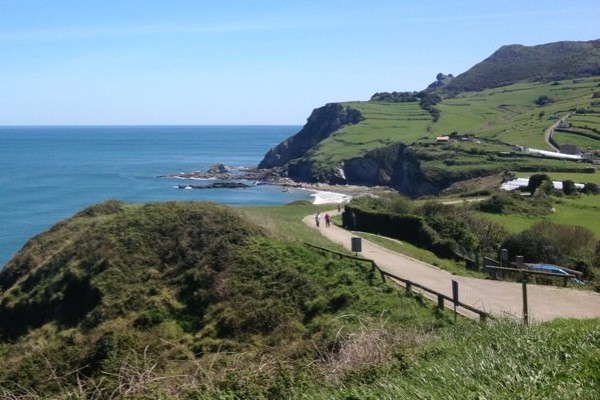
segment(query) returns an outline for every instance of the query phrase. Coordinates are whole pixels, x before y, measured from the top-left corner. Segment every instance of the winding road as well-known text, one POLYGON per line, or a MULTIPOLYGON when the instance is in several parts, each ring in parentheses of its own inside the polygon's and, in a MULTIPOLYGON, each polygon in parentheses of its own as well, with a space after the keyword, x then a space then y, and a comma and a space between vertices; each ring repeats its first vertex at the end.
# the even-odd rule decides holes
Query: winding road
MULTIPOLYGON (((451 281, 456 280, 459 285, 459 297, 461 302, 489 313, 494 316, 510 316, 522 319, 522 285, 518 283, 456 276, 439 268, 386 249, 363 238, 361 256, 375 261, 381 269, 424 286, 451 297, 452 293, 451 281)), ((560 318, 600 318, 600 293, 557 287, 528 284, 529 322, 540 322, 560 318)), ((332 224, 329 228, 321 224, 321 228, 316 228, 313 214, 303 218, 303 222, 330 240, 350 250, 352 233, 332 224)), ((337 215, 338 211, 330 211, 329 215, 337 215)))
POLYGON ((567 115, 561 118, 554 123, 544 131, 544 139, 548 146, 552 148, 554 151, 559 152, 560 150, 551 143, 551 138, 553 134, 555 129, 563 122, 567 120, 569 118, 570 114, 567 115))

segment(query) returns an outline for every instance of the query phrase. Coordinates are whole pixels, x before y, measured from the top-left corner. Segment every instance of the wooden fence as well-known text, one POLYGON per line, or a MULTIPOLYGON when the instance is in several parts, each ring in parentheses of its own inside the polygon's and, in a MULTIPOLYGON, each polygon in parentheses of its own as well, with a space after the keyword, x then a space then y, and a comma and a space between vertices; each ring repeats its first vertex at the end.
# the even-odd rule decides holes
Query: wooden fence
POLYGON ((569 270, 570 273, 566 274, 561 274, 539 271, 525 269, 501 267, 497 261, 484 257, 484 272, 496 279, 502 279, 505 273, 508 274, 512 274, 525 275, 525 279, 531 276, 538 276, 559 279, 563 279, 563 286, 566 287, 570 279, 575 278, 581 278, 581 272, 569 270))
POLYGON ((373 260, 365 258, 350 255, 305 242, 305 245, 319 250, 325 252, 337 255, 337 256, 370 263, 373 269, 378 271, 383 282, 386 282, 387 277, 391 278, 397 283, 401 282, 405 286, 407 293, 411 293, 414 287, 428 293, 437 299, 437 306, 441 311, 445 306, 445 300, 449 301, 451 305, 465 309, 472 313, 477 314, 482 321, 483 321, 492 316, 488 313, 483 311, 454 299, 454 298, 436 291, 425 286, 382 270, 373 260))

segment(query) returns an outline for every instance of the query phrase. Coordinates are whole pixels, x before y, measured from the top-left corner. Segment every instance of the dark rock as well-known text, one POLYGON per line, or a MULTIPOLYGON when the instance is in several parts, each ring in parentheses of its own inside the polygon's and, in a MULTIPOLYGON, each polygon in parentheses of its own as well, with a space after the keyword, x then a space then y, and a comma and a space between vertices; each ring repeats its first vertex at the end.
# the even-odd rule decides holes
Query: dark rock
POLYGON ((215 164, 210 167, 205 174, 209 175, 213 175, 226 174, 231 173, 232 169, 228 166, 224 164, 220 163, 219 164, 215 164))
POLYGON ((178 185, 178 189, 225 189, 246 188, 251 186, 238 182, 216 182, 206 185, 178 185))

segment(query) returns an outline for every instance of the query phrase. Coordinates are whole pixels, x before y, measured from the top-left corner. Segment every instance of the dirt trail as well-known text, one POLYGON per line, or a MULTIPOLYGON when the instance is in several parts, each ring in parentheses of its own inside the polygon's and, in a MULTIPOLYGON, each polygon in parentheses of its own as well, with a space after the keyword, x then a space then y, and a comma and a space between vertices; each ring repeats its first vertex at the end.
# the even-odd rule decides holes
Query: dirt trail
MULTIPOLYGON (((363 239, 361 256, 374 260, 380 268, 395 275, 412 281, 449 296, 452 296, 451 279, 459 282, 459 297, 461 302, 485 311, 495 316, 506 315, 522 318, 522 287, 520 283, 506 282, 455 276, 436 267, 389 250, 363 239)), ((529 320, 535 322, 539 322, 559 318, 600 318, 600 293, 548 286, 528 284, 529 320)), ((350 250, 352 233, 333 225, 327 228, 322 223, 320 229, 315 226, 314 216, 310 215, 302 219, 305 223, 333 242, 350 250)), ((338 211, 330 211, 329 215, 336 215, 338 211)))

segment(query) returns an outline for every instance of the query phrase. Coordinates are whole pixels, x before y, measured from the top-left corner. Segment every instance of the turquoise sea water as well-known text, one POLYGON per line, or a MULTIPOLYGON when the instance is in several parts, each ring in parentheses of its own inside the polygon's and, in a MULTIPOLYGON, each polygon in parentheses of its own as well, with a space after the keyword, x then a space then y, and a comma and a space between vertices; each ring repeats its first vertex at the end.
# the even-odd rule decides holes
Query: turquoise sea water
MULTIPOLYGON (((175 186, 187 182, 183 180, 156 178, 160 175, 180 172, 203 171, 217 162, 233 166, 256 166, 269 149, 300 130, 298 126, 128 126, 124 127, 0 127, 0 269, 23 245, 28 239, 84 208, 107 199, 118 199, 128 202, 138 202, 178 200, 211 201, 232 205, 263 205, 282 204, 299 199, 309 199, 309 192, 295 189, 285 194, 276 186, 259 186, 243 189, 181 190, 175 186)), ((189 181, 195 185, 203 182, 189 181)))

